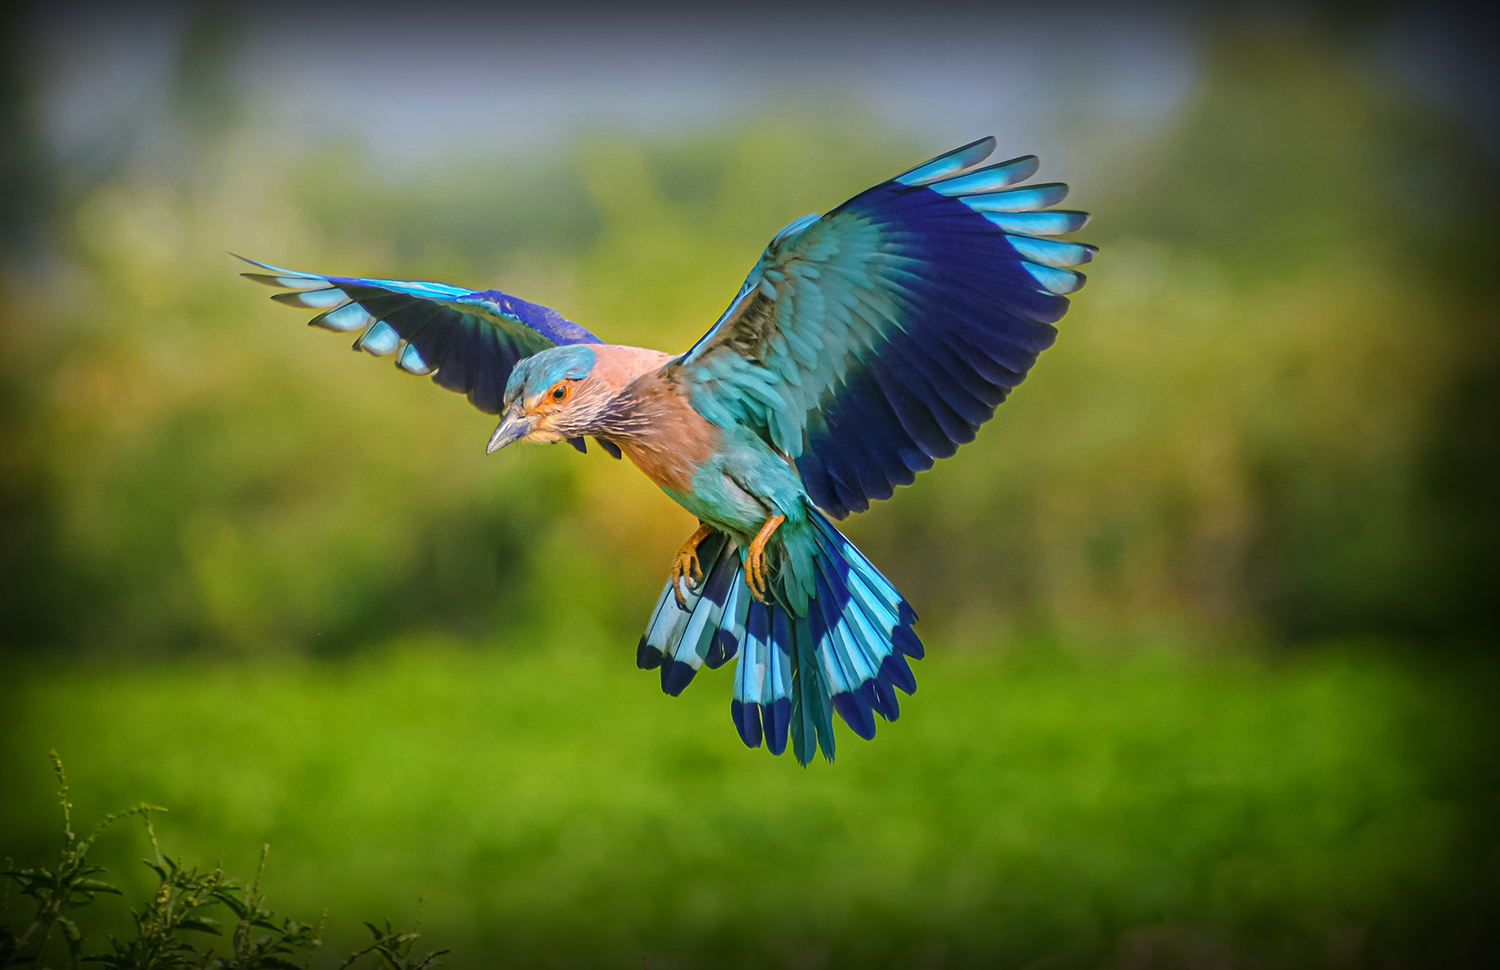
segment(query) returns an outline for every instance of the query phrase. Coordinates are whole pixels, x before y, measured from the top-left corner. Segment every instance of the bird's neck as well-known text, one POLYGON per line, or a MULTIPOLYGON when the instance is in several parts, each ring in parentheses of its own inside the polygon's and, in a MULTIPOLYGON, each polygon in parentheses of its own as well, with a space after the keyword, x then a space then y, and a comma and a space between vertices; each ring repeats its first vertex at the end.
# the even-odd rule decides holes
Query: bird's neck
POLYGON ((681 397, 653 372, 638 376, 604 405, 594 417, 592 433, 608 437, 622 445, 628 442, 651 443, 661 437, 664 430, 677 422, 681 408, 675 398, 681 397))
POLYGON ((664 381, 656 371, 641 376, 622 391, 601 416, 595 433, 607 438, 619 446, 637 467, 659 486, 678 493, 690 492, 692 474, 713 455, 721 440, 718 430, 694 410, 679 388, 664 381))
POLYGON ((670 355, 659 351, 622 345, 606 345, 594 346, 596 359, 588 380, 580 390, 585 399, 575 401, 574 409, 582 426, 577 433, 606 437, 619 442, 649 434, 652 422, 658 415, 660 406, 654 391, 661 382, 657 374, 670 355))

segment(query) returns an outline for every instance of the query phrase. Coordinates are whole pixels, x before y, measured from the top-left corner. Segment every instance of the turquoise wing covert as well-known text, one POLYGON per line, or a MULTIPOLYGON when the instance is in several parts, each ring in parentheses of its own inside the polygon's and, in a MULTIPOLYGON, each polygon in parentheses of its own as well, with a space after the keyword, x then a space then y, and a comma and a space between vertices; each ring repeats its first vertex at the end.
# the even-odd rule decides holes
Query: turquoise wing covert
POLYGON ((837 519, 866 508, 971 439, 1056 336, 1055 326, 1086 277, 1071 268, 1092 260, 1096 247, 1046 238, 1074 231, 1086 224, 1087 213, 1052 209, 1068 192, 1062 183, 1018 185, 1038 170, 1034 155, 977 168, 995 148, 991 137, 949 152, 860 194, 825 214, 804 216, 778 232, 719 321, 691 349, 669 365, 676 379, 687 382, 693 406, 711 422, 749 425, 792 460, 814 502, 837 519))
MULTIPOLYGON (((494 290, 474 291, 439 283, 341 277, 294 271, 246 259, 267 272, 241 274, 257 282, 290 291, 274 295, 272 299, 291 306, 322 311, 309 324, 340 333, 357 333, 353 347, 379 357, 393 355, 398 368, 411 374, 430 375, 437 385, 464 394, 482 413, 500 414, 506 382, 518 360, 559 344, 602 343, 597 336, 546 307, 494 290)), ((581 438, 572 443, 582 451, 581 438)))

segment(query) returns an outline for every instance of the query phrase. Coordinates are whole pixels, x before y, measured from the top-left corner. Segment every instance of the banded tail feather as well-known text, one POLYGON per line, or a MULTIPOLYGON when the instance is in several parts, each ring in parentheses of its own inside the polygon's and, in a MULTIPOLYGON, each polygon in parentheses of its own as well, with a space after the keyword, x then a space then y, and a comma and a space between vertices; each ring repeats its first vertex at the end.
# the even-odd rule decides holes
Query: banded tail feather
POLYGON ((698 547, 705 579, 685 591, 680 605, 671 580, 664 587, 638 646, 637 665, 643 669, 660 669, 663 691, 677 697, 704 665, 712 669, 736 659, 730 716, 743 742, 752 749, 763 744, 776 756, 790 744, 799 763, 807 765, 820 748, 828 761, 834 758, 832 715, 836 712, 857 735, 870 740, 876 732, 876 715, 889 722, 900 717, 896 690, 911 695, 917 686, 907 659, 921 659, 925 651, 912 628, 918 617, 894 586, 819 512, 810 507, 803 527, 786 541, 807 543, 816 574, 806 612, 799 615, 780 594, 771 604, 755 600, 744 583, 740 550, 730 537, 716 531, 698 547))

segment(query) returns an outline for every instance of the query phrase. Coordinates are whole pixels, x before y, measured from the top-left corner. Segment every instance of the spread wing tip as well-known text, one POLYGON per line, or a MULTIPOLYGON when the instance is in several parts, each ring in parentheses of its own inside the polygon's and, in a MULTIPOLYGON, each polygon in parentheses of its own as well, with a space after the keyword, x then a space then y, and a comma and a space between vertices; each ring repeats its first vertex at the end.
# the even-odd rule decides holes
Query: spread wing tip
POLYGON ((269 272, 263 273, 243 272, 241 276, 261 284, 284 289, 303 290, 326 285, 327 279, 321 275, 292 270, 255 260, 230 252, 230 256, 269 272))
POLYGON ((916 186, 959 174, 977 165, 992 154, 996 146, 996 139, 991 135, 944 153, 907 171, 893 179, 902 184, 916 186))

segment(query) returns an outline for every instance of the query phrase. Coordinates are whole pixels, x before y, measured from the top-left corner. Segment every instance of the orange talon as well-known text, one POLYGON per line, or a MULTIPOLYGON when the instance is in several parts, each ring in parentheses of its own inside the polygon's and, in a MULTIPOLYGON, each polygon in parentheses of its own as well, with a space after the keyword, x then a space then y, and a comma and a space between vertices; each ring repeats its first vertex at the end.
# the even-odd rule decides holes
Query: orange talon
POLYGON ((768 580, 766 573, 765 546, 770 537, 785 520, 785 515, 778 515, 768 518, 751 543, 745 559, 745 578, 747 586, 755 597, 762 602, 767 602, 768 580))
POLYGON ((675 597, 680 608, 686 610, 687 606, 683 592, 683 581, 690 589, 702 581, 703 575, 696 550, 701 542, 714 532, 713 527, 700 523, 699 527, 677 552, 672 567, 672 582, 675 597))

